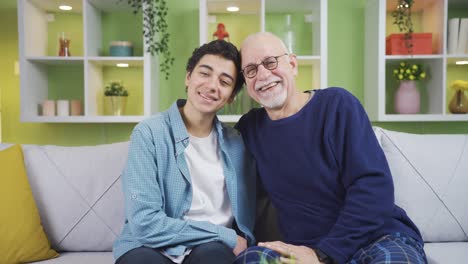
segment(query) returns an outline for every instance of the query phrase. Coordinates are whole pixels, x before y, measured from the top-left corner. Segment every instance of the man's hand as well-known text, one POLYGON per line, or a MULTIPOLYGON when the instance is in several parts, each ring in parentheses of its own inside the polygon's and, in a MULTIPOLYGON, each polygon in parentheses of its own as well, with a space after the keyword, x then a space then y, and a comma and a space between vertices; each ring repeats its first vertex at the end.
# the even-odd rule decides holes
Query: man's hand
POLYGON ((240 236, 237 236, 237 242, 236 246, 233 250, 234 255, 236 256, 247 248, 247 240, 240 236))
POLYGON ((261 242, 257 244, 260 246, 265 247, 273 250, 281 254, 280 261, 285 264, 320 264, 318 258, 313 249, 303 246, 297 246, 289 244, 279 241, 275 241, 271 242, 261 242))

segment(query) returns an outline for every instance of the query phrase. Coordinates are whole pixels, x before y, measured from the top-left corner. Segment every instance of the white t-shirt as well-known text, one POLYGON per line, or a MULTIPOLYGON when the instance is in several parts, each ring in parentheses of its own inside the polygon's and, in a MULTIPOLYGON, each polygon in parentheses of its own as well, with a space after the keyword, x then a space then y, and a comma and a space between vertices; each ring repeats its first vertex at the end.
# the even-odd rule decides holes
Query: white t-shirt
MULTIPOLYGON (((200 221, 207 221, 217 225, 220 225, 231 228, 233 219, 231 204, 227 191, 225 181, 225 177, 223 169, 223 162, 220 156, 220 152, 217 140, 216 131, 213 129, 207 137, 200 138, 190 135, 190 142, 184 153, 191 177, 192 189, 193 193, 191 206, 188 212, 184 217, 184 219, 200 221)), ((168 257, 175 263, 181 263, 185 257, 192 250, 187 250, 184 255, 177 257, 170 256, 164 253, 168 257)))

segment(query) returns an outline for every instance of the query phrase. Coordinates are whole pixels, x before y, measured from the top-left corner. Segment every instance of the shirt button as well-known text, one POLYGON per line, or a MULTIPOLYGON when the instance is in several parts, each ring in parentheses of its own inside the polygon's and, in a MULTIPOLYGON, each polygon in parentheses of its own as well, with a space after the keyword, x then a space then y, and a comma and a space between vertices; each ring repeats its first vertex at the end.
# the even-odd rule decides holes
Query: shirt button
POLYGON ((132 199, 136 199, 137 197, 137 195, 136 194, 132 194, 131 197, 132 199))

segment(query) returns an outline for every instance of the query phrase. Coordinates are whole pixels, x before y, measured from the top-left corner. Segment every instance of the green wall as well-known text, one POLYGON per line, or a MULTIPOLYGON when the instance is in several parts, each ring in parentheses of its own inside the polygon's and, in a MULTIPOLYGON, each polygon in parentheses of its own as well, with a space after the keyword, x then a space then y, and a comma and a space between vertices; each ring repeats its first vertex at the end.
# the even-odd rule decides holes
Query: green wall
MULTIPOLYGON (((18 60, 17 21, 16 9, 0 10, 0 49, 2 57, 0 64, 0 106, 2 106, 2 141, 7 142, 42 144, 75 145, 88 145, 106 143, 128 140, 130 134, 135 124, 55 124, 21 123, 19 119, 19 76, 14 75, 14 63, 18 60)), ((363 102, 364 96, 363 86, 364 82, 363 60, 364 54, 364 0, 347 1, 337 0, 328 0, 328 76, 329 86, 339 86, 347 88, 363 102)), ((198 1, 168 0, 169 10, 168 20, 171 36, 171 51, 175 56, 175 61, 171 71, 171 76, 169 80, 161 79, 160 84, 160 109, 165 109, 177 98, 185 97, 184 81, 186 60, 198 43, 198 1)), ((468 122, 387 122, 374 124, 385 128, 402 131, 421 133, 468 133, 468 122)), ((114 38, 114 33, 110 32, 106 39, 114 38)), ((109 20, 115 19, 109 16, 109 20)))

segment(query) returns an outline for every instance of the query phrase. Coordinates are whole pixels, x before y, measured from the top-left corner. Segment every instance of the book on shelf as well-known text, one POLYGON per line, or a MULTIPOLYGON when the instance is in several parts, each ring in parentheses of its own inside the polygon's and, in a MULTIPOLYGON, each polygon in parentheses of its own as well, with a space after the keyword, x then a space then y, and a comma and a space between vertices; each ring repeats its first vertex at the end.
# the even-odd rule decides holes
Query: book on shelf
POLYGON ((448 41, 447 45, 448 49, 448 54, 468 54, 468 18, 451 18, 448 22, 448 41))
POLYGON ((459 38, 458 43, 457 54, 465 54, 467 53, 468 41, 468 18, 461 18, 460 21, 459 38))
POLYGON ((448 50, 448 54, 456 54, 457 52, 458 46, 459 32, 459 28, 460 18, 451 18, 450 20, 449 18, 448 29, 448 44, 447 42, 448 50))

